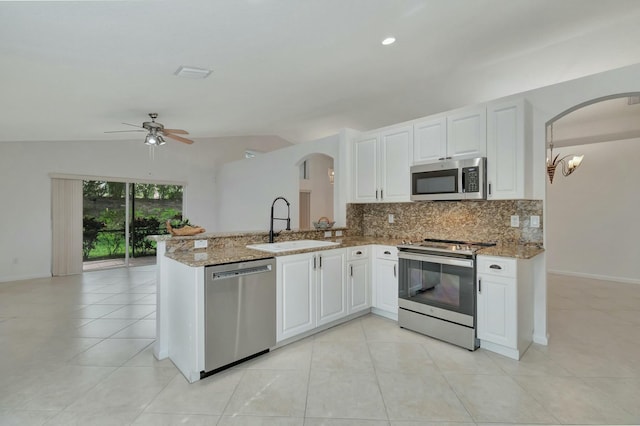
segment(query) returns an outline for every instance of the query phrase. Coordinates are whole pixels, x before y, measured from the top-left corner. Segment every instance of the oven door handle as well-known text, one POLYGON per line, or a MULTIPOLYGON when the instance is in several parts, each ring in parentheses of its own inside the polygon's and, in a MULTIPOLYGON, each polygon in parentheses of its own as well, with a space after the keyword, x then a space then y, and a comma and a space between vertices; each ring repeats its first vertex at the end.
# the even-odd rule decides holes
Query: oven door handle
POLYGON ((400 252, 398 255, 399 259, 413 260, 417 261, 428 262, 439 264, 472 268, 475 266, 473 260, 452 258, 443 256, 421 255, 412 254, 410 253, 400 252))

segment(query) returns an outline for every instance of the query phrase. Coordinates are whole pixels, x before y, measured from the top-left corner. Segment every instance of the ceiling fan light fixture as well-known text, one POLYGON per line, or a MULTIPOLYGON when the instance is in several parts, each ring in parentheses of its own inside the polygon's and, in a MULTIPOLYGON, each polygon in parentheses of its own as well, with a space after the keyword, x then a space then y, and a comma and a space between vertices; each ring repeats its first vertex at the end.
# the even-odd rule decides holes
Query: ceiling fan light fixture
POLYGON ((204 79, 208 77, 212 72, 212 70, 208 69, 194 67, 180 66, 174 74, 179 77, 193 79, 204 79))
POLYGON ((150 133, 145 137, 145 141, 144 143, 149 146, 154 146, 158 145, 158 141, 156 136, 151 133, 150 133))

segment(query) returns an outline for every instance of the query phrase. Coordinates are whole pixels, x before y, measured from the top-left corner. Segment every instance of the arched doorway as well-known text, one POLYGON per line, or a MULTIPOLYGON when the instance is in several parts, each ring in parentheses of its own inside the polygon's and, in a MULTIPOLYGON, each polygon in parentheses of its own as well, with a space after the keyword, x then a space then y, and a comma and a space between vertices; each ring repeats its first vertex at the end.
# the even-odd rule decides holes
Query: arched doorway
POLYGON ((304 157, 298 165, 300 171, 299 176, 299 229, 313 229, 312 222, 324 217, 333 220, 334 214, 334 159, 326 154, 315 153, 304 157))
POLYGON ((610 95, 590 100, 571 107, 547 121, 547 156, 549 156, 549 141, 554 143, 554 155, 583 154, 584 158, 578 169, 566 177, 557 169, 553 183, 546 177, 546 230, 547 272, 578 277, 627 282, 640 283, 640 267, 634 257, 640 232, 636 222, 637 211, 640 207, 640 199, 636 186, 640 176, 636 162, 640 155, 640 91, 610 95), (553 128, 553 140, 549 133, 553 128))

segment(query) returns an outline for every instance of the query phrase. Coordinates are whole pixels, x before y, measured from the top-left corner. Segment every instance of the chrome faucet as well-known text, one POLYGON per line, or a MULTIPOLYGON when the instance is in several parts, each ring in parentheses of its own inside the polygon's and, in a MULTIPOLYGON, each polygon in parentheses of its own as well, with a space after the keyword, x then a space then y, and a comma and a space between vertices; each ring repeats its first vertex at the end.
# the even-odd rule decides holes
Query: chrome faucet
POLYGON ((274 230, 274 220, 283 220, 287 222, 286 230, 291 231, 290 224, 290 204, 285 198, 280 196, 280 197, 275 198, 272 204, 271 209, 270 224, 269 239, 269 243, 273 243, 275 235, 274 230), (274 217, 274 206, 278 200, 282 200, 286 203, 287 207, 287 218, 278 218, 274 217))

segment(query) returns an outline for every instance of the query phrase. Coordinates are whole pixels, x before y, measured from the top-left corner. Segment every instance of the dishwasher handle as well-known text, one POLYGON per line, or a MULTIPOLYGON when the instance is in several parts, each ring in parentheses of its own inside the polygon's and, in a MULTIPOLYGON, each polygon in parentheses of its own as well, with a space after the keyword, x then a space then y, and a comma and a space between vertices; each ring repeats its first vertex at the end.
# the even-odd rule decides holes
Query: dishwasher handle
POLYGON ((232 278, 269 272, 272 270, 272 265, 263 265, 261 266, 252 267, 241 269, 231 270, 227 271, 213 272, 212 275, 212 280, 219 280, 232 278))

